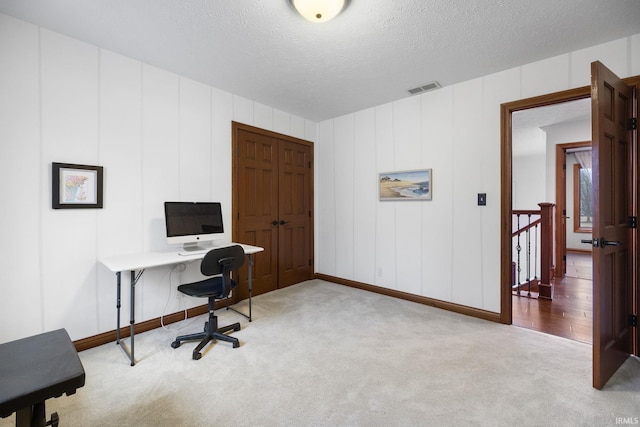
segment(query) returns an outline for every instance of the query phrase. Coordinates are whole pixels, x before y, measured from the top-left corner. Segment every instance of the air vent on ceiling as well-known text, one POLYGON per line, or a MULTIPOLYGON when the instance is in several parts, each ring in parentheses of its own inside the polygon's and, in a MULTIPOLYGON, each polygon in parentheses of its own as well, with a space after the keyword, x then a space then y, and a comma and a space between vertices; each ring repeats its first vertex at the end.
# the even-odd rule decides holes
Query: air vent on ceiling
POLYGON ((428 83, 408 90, 408 91, 410 95, 414 95, 420 93, 433 90, 441 87, 440 84, 436 81, 435 81, 428 83))

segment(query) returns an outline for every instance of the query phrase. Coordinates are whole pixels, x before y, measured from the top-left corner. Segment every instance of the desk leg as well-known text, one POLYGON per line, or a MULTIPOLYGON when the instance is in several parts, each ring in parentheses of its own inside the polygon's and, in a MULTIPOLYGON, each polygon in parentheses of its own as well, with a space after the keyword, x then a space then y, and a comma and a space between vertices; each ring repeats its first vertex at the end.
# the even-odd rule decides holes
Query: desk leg
POLYGON ((135 271, 132 270, 130 273, 131 274, 130 299, 130 335, 131 345, 130 354, 131 366, 135 366, 134 347, 134 336, 135 314, 135 287, 136 281, 135 271))
POLYGON ((116 344, 120 345, 125 354, 130 360, 131 366, 135 366, 134 345, 134 338, 135 333, 134 329, 135 323, 135 286, 138 280, 145 270, 141 270, 136 277, 135 270, 131 270, 130 275, 130 350, 127 349, 121 339, 120 311, 121 307, 121 272, 116 272, 117 284, 117 317, 116 340, 116 344))
POLYGON ((120 343, 120 319, 121 297, 121 272, 117 272, 116 274, 117 282, 117 302, 116 306, 117 310, 117 319, 116 340, 116 344, 119 345, 120 343))
POLYGON ((237 310, 229 305, 229 297, 227 297, 226 302, 227 302, 226 309, 231 310, 245 317, 251 322, 252 320, 252 310, 251 306, 252 290, 252 277, 253 255, 251 254, 247 254, 248 262, 248 282, 249 304, 249 314, 247 315, 237 310))
POLYGON ((249 315, 248 319, 250 323, 252 319, 252 308, 251 304, 252 298, 252 274, 253 258, 253 254, 249 254, 248 257, 248 281, 249 303, 249 315))

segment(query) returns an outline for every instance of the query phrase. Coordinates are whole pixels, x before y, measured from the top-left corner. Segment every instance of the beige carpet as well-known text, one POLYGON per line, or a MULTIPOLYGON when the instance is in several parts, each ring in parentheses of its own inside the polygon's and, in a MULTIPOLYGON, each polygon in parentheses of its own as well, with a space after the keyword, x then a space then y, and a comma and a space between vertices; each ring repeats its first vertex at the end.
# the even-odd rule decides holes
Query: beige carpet
MULTIPOLYGON (((159 329, 135 336, 138 364, 131 368, 120 348, 113 343, 79 353, 86 372, 86 385, 74 395, 49 400, 47 412, 58 411, 62 426, 528 426, 614 426, 640 416, 640 360, 631 357, 602 392, 591 388, 591 346, 511 326, 506 326, 323 281, 314 280, 254 298, 254 321, 250 323, 231 311, 219 311, 221 325, 241 320, 243 329, 233 334, 241 340, 239 349, 222 342, 211 345, 198 362, 190 359, 194 344, 186 343, 176 350, 169 346, 175 335, 201 330, 204 317, 169 325, 170 331, 159 329)), ((14 416, 0 420, 2 426, 14 425, 14 416)))

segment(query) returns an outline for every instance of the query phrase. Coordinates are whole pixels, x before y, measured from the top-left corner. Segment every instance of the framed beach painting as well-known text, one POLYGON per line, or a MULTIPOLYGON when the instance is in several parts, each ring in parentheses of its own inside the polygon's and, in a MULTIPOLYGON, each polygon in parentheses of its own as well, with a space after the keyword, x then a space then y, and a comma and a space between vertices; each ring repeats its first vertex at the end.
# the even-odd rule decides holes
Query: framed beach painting
POLYGON ((386 200, 400 201, 409 200, 432 200, 432 169, 421 169, 417 170, 402 171, 379 173, 378 179, 379 191, 379 198, 381 201, 386 200))
POLYGON ((103 208, 103 168, 100 166, 95 166, 71 164, 59 163, 52 163, 52 209, 59 209, 90 208, 103 208))

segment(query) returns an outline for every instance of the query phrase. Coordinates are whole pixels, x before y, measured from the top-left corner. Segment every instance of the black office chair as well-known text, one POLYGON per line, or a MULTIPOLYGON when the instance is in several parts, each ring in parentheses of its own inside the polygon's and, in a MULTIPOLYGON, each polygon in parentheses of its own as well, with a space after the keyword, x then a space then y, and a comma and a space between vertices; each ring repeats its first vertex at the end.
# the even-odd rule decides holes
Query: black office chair
POLYGON ((233 343, 233 348, 239 347, 239 342, 237 338, 226 335, 227 331, 240 331, 240 323, 235 323, 218 329, 217 318, 214 313, 215 300, 227 298, 231 290, 236 287, 236 283, 230 276, 232 271, 239 269, 245 263, 245 253, 240 245, 213 249, 206 254, 201 263, 201 273, 206 276, 214 276, 198 282, 180 285, 177 289, 184 294, 196 297, 208 297, 208 305, 209 317, 203 332, 179 336, 171 344, 172 349, 178 348, 183 341, 196 340, 202 340, 193 351, 193 360, 199 360, 202 356, 200 352, 209 341, 221 340, 233 343))

